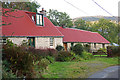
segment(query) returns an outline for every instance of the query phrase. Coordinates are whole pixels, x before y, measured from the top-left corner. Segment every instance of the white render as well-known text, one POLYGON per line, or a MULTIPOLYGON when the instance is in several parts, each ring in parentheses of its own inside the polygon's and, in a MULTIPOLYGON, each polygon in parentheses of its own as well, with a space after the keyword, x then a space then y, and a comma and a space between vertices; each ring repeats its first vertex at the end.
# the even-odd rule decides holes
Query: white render
POLYGON ((58 38, 54 37, 53 46, 50 46, 50 37, 38 37, 36 38, 35 39, 35 46, 37 49, 42 48, 54 48, 55 49, 57 45, 59 45, 63 46, 63 38, 61 37, 58 38))
POLYGON ((17 45, 21 45, 23 41, 23 40, 27 41, 29 40, 25 37, 11 37, 13 38, 8 38, 9 40, 13 42, 13 43, 17 45))

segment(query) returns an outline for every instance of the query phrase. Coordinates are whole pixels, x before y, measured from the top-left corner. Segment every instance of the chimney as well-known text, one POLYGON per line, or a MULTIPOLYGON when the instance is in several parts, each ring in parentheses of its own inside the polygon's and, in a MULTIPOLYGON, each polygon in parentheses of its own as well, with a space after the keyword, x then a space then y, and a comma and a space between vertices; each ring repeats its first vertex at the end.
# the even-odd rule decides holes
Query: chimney
POLYGON ((44 14, 42 15, 46 16, 46 9, 45 11, 43 7, 41 12, 40 10, 40 14, 44 14))

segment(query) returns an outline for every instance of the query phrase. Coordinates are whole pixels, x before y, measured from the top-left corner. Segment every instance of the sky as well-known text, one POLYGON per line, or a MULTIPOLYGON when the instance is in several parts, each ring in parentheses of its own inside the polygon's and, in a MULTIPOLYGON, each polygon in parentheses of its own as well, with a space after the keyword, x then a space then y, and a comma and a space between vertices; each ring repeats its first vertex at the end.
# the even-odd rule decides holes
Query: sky
POLYGON ((72 18, 74 18, 86 16, 117 16, 118 14, 118 3, 120 0, 36 0, 41 6, 38 10, 38 11, 42 10, 40 9, 43 8, 47 11, 49 11, 49 9, 55 9, 59 11, 60 12, 65 12, 72 18), (101 8, 103 8, 107 11, 105 11, 98 6, 99 5, 103 7, 101 8), (94 1, 98 3, 98 5, 95 4, 94 1), (68 4, 69 3, 71 4, 68 4))

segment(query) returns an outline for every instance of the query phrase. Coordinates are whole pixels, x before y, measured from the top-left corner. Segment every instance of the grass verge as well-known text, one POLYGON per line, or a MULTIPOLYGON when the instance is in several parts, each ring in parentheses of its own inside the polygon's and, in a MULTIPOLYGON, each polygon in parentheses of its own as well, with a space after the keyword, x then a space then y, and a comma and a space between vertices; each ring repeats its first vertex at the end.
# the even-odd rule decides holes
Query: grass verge
POLYGON ((51 64, 49 65, 47 70, 43 73, 43 77, 48 78, 78 78, 78 77, 82 78, 86 78, 98 71, 108 67, 111 66, 120 64, 118 62, 118 58, 110 58, 102 57, 98 57, 93 59, 87 60, 86 60, 78 62, 56 62, 53 64, 51 64))

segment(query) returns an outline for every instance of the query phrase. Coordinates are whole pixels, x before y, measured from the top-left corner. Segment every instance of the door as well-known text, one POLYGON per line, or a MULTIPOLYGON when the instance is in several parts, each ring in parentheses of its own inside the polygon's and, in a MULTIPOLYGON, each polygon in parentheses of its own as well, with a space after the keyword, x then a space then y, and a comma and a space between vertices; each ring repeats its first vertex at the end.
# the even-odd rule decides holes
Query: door
POLYGON ((63 43, 65 50, 66 52, 67 50, 67 43, 63 43))
POLYGON ((35 37, 29 37, 28 40, 29 46, 34 47, 35 47, 35 37))

